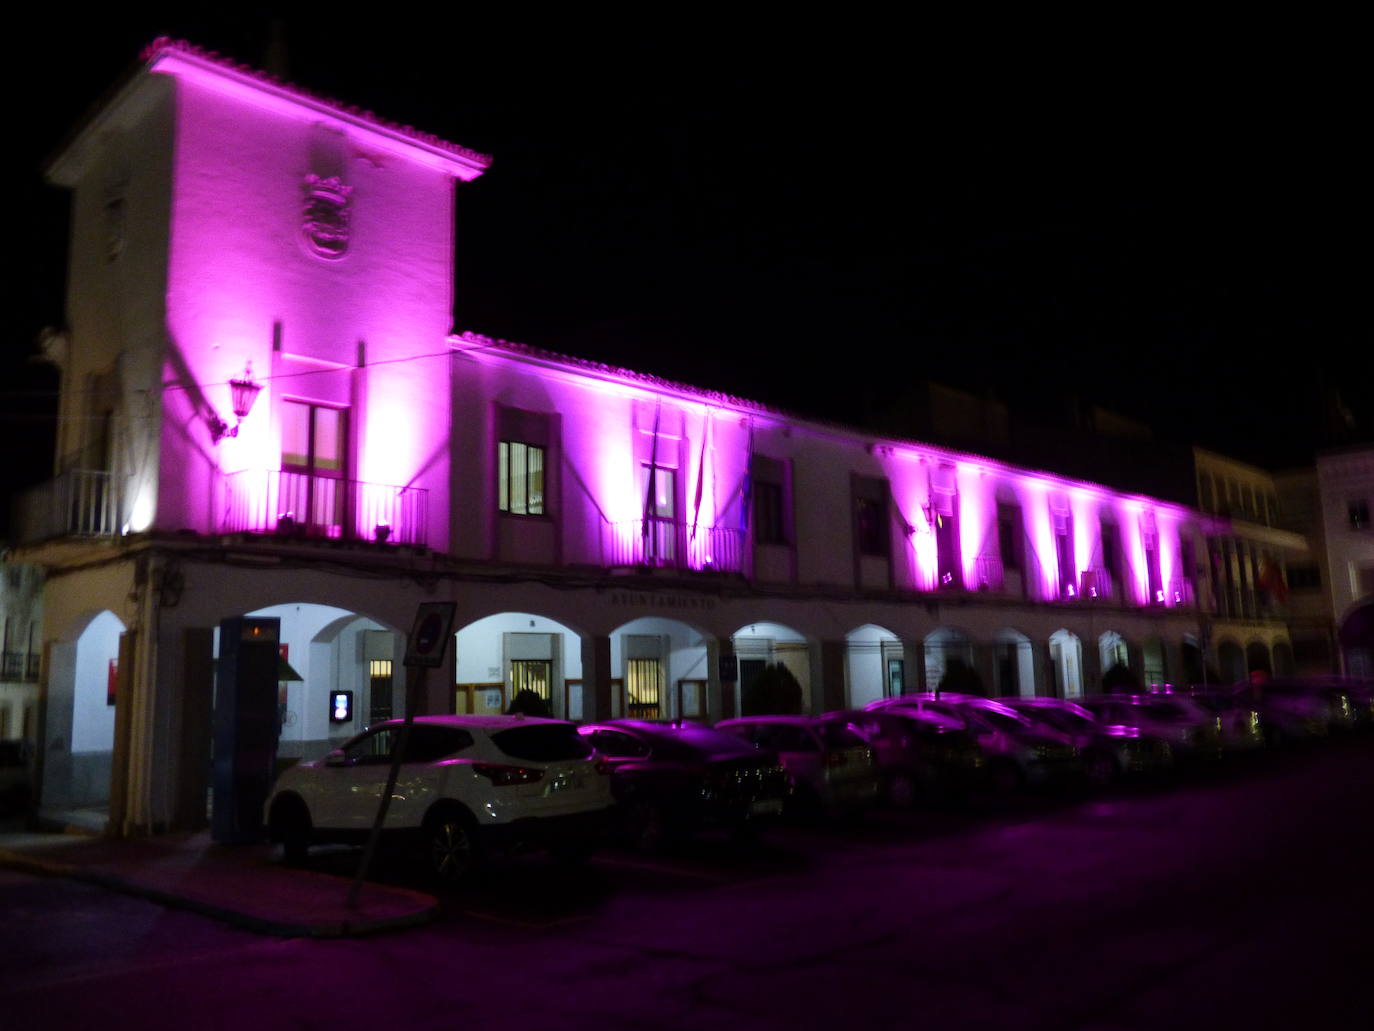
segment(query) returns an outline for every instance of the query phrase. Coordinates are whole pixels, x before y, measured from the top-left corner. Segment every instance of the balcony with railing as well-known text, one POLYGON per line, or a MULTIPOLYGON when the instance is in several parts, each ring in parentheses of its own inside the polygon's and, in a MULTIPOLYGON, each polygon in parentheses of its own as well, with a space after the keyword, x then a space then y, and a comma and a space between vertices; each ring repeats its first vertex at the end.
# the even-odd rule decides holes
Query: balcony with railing
POLYGON ((739 529, 720 527, 693 527, 682 522, 664 518, 651 517, 647 520, 628 520, 607 525, 606 564, 611 568, 661 568, 726 573, 743 573, 743 533, 739 529))
POLYGON ((974 578, 971 586, 974 590, 1000 593, 1004 590, 1005 584, 1004 564, 1000 556, 994 555, 983 555, 975 558, 974 578))
POLYGON ((286 470, 245 470, 225 476, 225 496, 220 532, 273 534, 278 536, 413 545, 426 544, 427 491, 421 488, 370 483, 286 470))
POLYGON ((25 491, 16 498, 14 513, 14 537, 17 543, 28 544, 60 537, 102 538, 116 536, 120 531, 121 499, 118 480, 108 471, 74 468, 62 473, 54 479, 25 491))
POLYGON ((1079 597, 1084 600, 1111 600, 1116 596, 1115 587, 1110 571, 1103 568, 1090 568, 1085 570, 1080 574, 1079 597))
POLYGON ((1197 600, 1195 587, 1192 581, 1182 578, 1171 580, 1167 590, 1166 603, 1175 606, 1193 608, 1197 607, 1197 600))
POLYGON ((6 650, 0 658, 0 680, 8 682, 33 682, 38 680, 40 667, 40 655, 36 653, 6 650))

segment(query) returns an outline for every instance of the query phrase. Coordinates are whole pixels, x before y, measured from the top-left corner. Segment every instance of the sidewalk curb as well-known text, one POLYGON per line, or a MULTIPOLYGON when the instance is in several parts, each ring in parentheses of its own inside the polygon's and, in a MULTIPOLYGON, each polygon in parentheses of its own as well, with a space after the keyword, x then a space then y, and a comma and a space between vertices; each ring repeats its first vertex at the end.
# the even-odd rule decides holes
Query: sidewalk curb
MULTIPOLYGON (((91 884, 109 890, 144 899, 166 907, 188 911, 253 932, 287 938, 332 938, 355 937, 419 926, 432 921, 438 915, 439 901, 433 898, 428 906, 414 913, 391 918, 330 921, 311 923, 295 923, 256 916, 206 901, 177 894, 110 874, 84 869, 78 865, 36 858, 0 848, 0 866, 39 876, 61 877, 91 884)), ((341 891, 346 881, 335 877, 340 883, 341 891)))

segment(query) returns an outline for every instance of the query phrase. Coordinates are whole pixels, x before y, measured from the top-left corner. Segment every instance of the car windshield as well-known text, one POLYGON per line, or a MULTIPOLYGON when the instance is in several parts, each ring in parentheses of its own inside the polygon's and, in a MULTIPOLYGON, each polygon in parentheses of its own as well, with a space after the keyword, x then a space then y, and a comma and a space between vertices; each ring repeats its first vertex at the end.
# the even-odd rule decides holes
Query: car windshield
POLYGON ((1190 713, 1180 707, 1161 702, 1149 702, 1134 707, 1140 714, 1150 719, 1162 722, 1175 723, 1186 723, 1191 721, 1190 713))
POLYGON ((970 706, 971 712, 992 726, 1005 731, 1017 731, 1029 729, 1031 725, 1028 720, 1018 714, 998 706, 983 706, 970 706))
POLYGON ((838 721, 828 721, 821 724, 818 728, 826 749, 844 749, 864 746, 865 742, 847 723, 838 721))
POLYGON ((642 736, 651 742, 656 757, 683 759, 703 754, 717 754, 722 753, 735 754, 751 750, 749 743, 738 736, 704 727, 688 726, 678 729, 666 729, 640 732, 642 736))
POLYGON ((493 734, 492 739, 501 751, 510 757, 528 761, 545 762, 583 758, 591 755, 591 747, 572 724, 552 723, 544 724, 540 723, 503 730, 493 734))
POLYGON ((1030 720, 1041 722, 1051 727, 1065 732, 1082 733, 1095 730, 1097 726, 1090 718, 1074 711, 1044 706, 1038 706, 1022 711, 1030 720))

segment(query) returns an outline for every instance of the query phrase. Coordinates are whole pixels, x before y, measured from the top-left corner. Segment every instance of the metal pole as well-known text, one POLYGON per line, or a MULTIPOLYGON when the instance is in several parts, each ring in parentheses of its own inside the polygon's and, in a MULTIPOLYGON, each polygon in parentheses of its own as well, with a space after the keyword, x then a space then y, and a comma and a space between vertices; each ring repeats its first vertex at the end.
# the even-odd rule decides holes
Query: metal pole
POLYGON ((351 909, 356 909, 362 884, 367 877, 398 777, 416 707, 417 696, 423 696, 428 669, 422 666, 407 666, 405 715, 393 749, 388 777, 368 839, 359 869, 350 887, 346 905, 351 909))

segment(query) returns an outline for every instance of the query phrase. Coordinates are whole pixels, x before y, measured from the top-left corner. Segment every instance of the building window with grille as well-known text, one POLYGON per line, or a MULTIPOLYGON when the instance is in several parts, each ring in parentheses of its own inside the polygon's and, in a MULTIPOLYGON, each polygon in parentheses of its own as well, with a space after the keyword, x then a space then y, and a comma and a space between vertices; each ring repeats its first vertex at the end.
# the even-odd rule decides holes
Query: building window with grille
POLYGON ((511 660, 511 697, 515 698, 524 691, 532 692, 548 705, 552 704, 551 682, 552 678, 552 660, 511 660))
POLYGON ((545 447, 517 441, 503 440, 498 445, 498 506, 500 511, 520 515, 545 515, 544 492, 545 447))
POLYGON ((627 659, 625 682, 627 718, 636 719, 656 719, 661 717, 661 702, 664 692, 664 673, 660 659, 627 659))
POLYGON ((393 660, 371 660, 369 664, 369 724, 374 724, 391 719, 393 715, 393 660))

